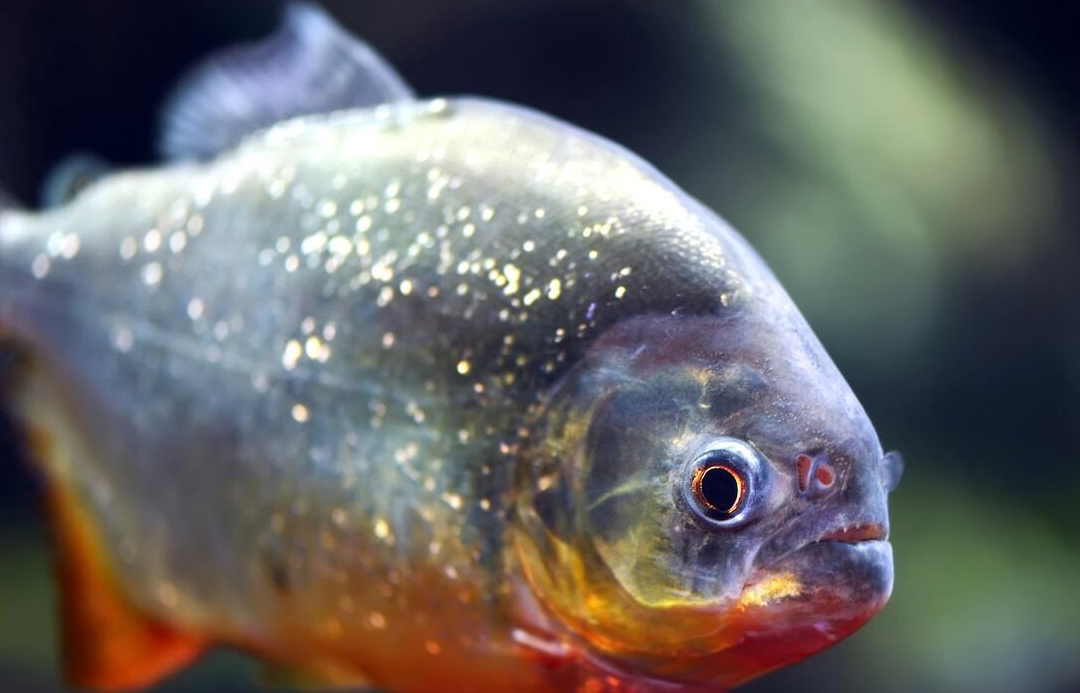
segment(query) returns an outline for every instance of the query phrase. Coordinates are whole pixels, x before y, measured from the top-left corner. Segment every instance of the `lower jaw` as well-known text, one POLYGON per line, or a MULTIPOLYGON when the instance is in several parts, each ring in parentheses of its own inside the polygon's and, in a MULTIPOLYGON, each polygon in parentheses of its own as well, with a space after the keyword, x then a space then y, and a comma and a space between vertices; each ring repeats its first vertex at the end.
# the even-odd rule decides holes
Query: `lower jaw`
POLYGON ((808 584, 816 584, 824 597, 833 596, 850 607, 853 616, 870 610, 873 614, 885 605, 891 594, 893 586, 893 558, 891 545, 883 539, 851 543, 828 541, 812 544, 797 552, 788 559, 794 561, 794 569, 803 571, 808 584))
POLYGON ((618 679, 624 691, 675 691, 685 693, 726 690, 831 647, 863 626, 886 603, 892 588, 892 547, 885 541, 872 540, 852 543, 825 541, 805 546, 757 572, 748 588, 778 574, 790 574, 800 589, 789 596, 780 595, 757 606, 735 607, 721 628, 731 638, 723 649, 680 656, 635 656, 625 659, 617 655, 579 652, 580 676, 618 679))
POLYGON ((813 620, 814 612, 819 611, 821 615, 834 618, 843 618, 869 610, 877 611, 889 599, 893 584, 893 563, 891 546, 886 540, 869 540, 856 542, 822 541, 807 545, 777 561, 756 571, 744 588, 744 594, 756 585, 780 575, 789 576, 799 585, 791 600, 779 599, 773 604, 765 604, 765 612, 801 614, 813 620))
POLYGON ((748 631, 747 637, 737 644, 711 654, 653 661, 641 659, 631 662, 611 660, 606 657, 586 657, 581 675, 583 679, 618 680, 621 691, 632 693, 714 693, 728 690, 780 668, 797 662, 830 647, 857 630, 878 610, 873 608, 861 614, 852 614, 840 619, 823 618, 817 621, 763 632, 748 631))
POLYGON ((688 680, 704 682, 719 688, 733 687, 776 669, 796 662, 830 647, 855 632, 881 610, 891 594, 893 578, 891 545, 882 539, 850 543, 826 541, 808 545, 759 572, 749 584, 780 574, 792 575, 798 591, 758 606, 741 608, 730 625, 745 635, 738 644, 695 661, 680 674, 688 680))

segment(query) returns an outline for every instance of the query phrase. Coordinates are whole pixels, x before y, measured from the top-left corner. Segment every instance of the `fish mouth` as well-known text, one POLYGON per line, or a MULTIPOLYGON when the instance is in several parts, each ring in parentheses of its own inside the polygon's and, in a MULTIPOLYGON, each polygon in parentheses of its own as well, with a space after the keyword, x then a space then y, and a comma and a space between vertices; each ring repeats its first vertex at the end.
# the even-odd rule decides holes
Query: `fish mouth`
POLYGON ((741 601, 756 603, 766 601, 775 609, 793 609, 793 614, 806 610, 815 601, 831 602, 841 616, 850 610, 863 611, 867 604, 879 609, 891 592, 893 573, 892 549, 888 541, 887 523, 878 521, 851 521, 828 529, 811 541, 801 543, 771 556, 765 556, 743 587, 741 601))
POLYGON ((883 524, 873 522, 846 526, 826 533, 814 543, 829 542, 836 542, 850 544, 854 544, 869 541, 885 541, 888 537, 888 533, 883 524))
POLYGON ((762 570, 783 561, 793 554, 821 544, 857 545, 868 542, 888 542, 888 529, 887 522, 876 519, 865 519, 854 521, 848 521, 841 525, 826 526, 818 529, 807 538, 797 539, 789 538, 767 543, 755 558, 754 570, 762 570))

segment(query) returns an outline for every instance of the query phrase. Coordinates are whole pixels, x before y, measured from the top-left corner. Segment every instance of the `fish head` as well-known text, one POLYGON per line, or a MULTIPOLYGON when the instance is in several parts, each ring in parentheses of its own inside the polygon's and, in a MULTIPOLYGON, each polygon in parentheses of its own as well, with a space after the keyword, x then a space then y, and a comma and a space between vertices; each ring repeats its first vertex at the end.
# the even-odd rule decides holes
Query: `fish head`
POLYGON ((866 414, 804 321, 790 305, 748 305, 721 316, 642 315, 610 327, 552 393, 538 419, 539 435, 518 486, 518 552, 528 583, 546 613, 566 626, 608 670, 681 684, 688 690, 723 690, 824 649, 859 628, 886 604, 894 581, 886 496, 899 480, 900 458, 884 454, 866 414))

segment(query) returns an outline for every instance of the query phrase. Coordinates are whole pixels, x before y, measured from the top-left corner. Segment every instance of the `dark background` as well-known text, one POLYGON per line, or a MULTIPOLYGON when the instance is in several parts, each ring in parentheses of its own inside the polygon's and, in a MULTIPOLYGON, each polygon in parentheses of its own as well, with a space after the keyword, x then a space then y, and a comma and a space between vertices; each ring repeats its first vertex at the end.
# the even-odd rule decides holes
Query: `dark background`
MULTIPOLYGON (((867 407, 887 447, 904 451, 909 469, 892 505, 897 581, 893 602, 864 631, 830 651, 744 688, 747 692, 853 690, 1063 693, 1080 691, 1080 306, 1077 178, 1080 83, 1076 23, 1061 3, 870 0, 665 2, 588 0, 412 0, 405 2, 326 2, 332 14, 383 52, 420 94, 479 94, 527 104, 606 135, 637 151, 739 227, 773 266, 867 407)), ((50 168, 71 152, 89 151, 126 166, 153 162, 159 105, 186 68, 213 48, 263 35, 275 26, 279 3, 246 0, 151 3, 144 0, 5 0, 0 10, 0 183, 19 198, 33 204, 50 168)), ((25 468, 6 427, 0 431, 0 680, 7 691, 58 691, 51 587, 37 501, 39 482, 25 468)), ((161 687, 168 692, 249 690, 251 663, 235 655, 219 655, 161 687)))

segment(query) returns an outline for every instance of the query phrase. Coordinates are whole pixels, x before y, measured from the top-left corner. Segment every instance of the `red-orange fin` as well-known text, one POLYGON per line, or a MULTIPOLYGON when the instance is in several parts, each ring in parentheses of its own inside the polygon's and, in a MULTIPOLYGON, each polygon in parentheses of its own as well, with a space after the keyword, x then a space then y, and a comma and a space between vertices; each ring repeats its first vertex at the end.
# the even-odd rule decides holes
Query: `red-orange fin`
POLYGON ((55 560, 55 572, 60 592, 61 644, 65 680, 71 686, 82 689, 107 692, 136 690, 146 687, 190 663, 206 649, 206 640, 175 630, 161 621, 143 614, 121 594, 99 540, 74 496, 55 482, 46 490, 46 506, 53 537, 55 560))

